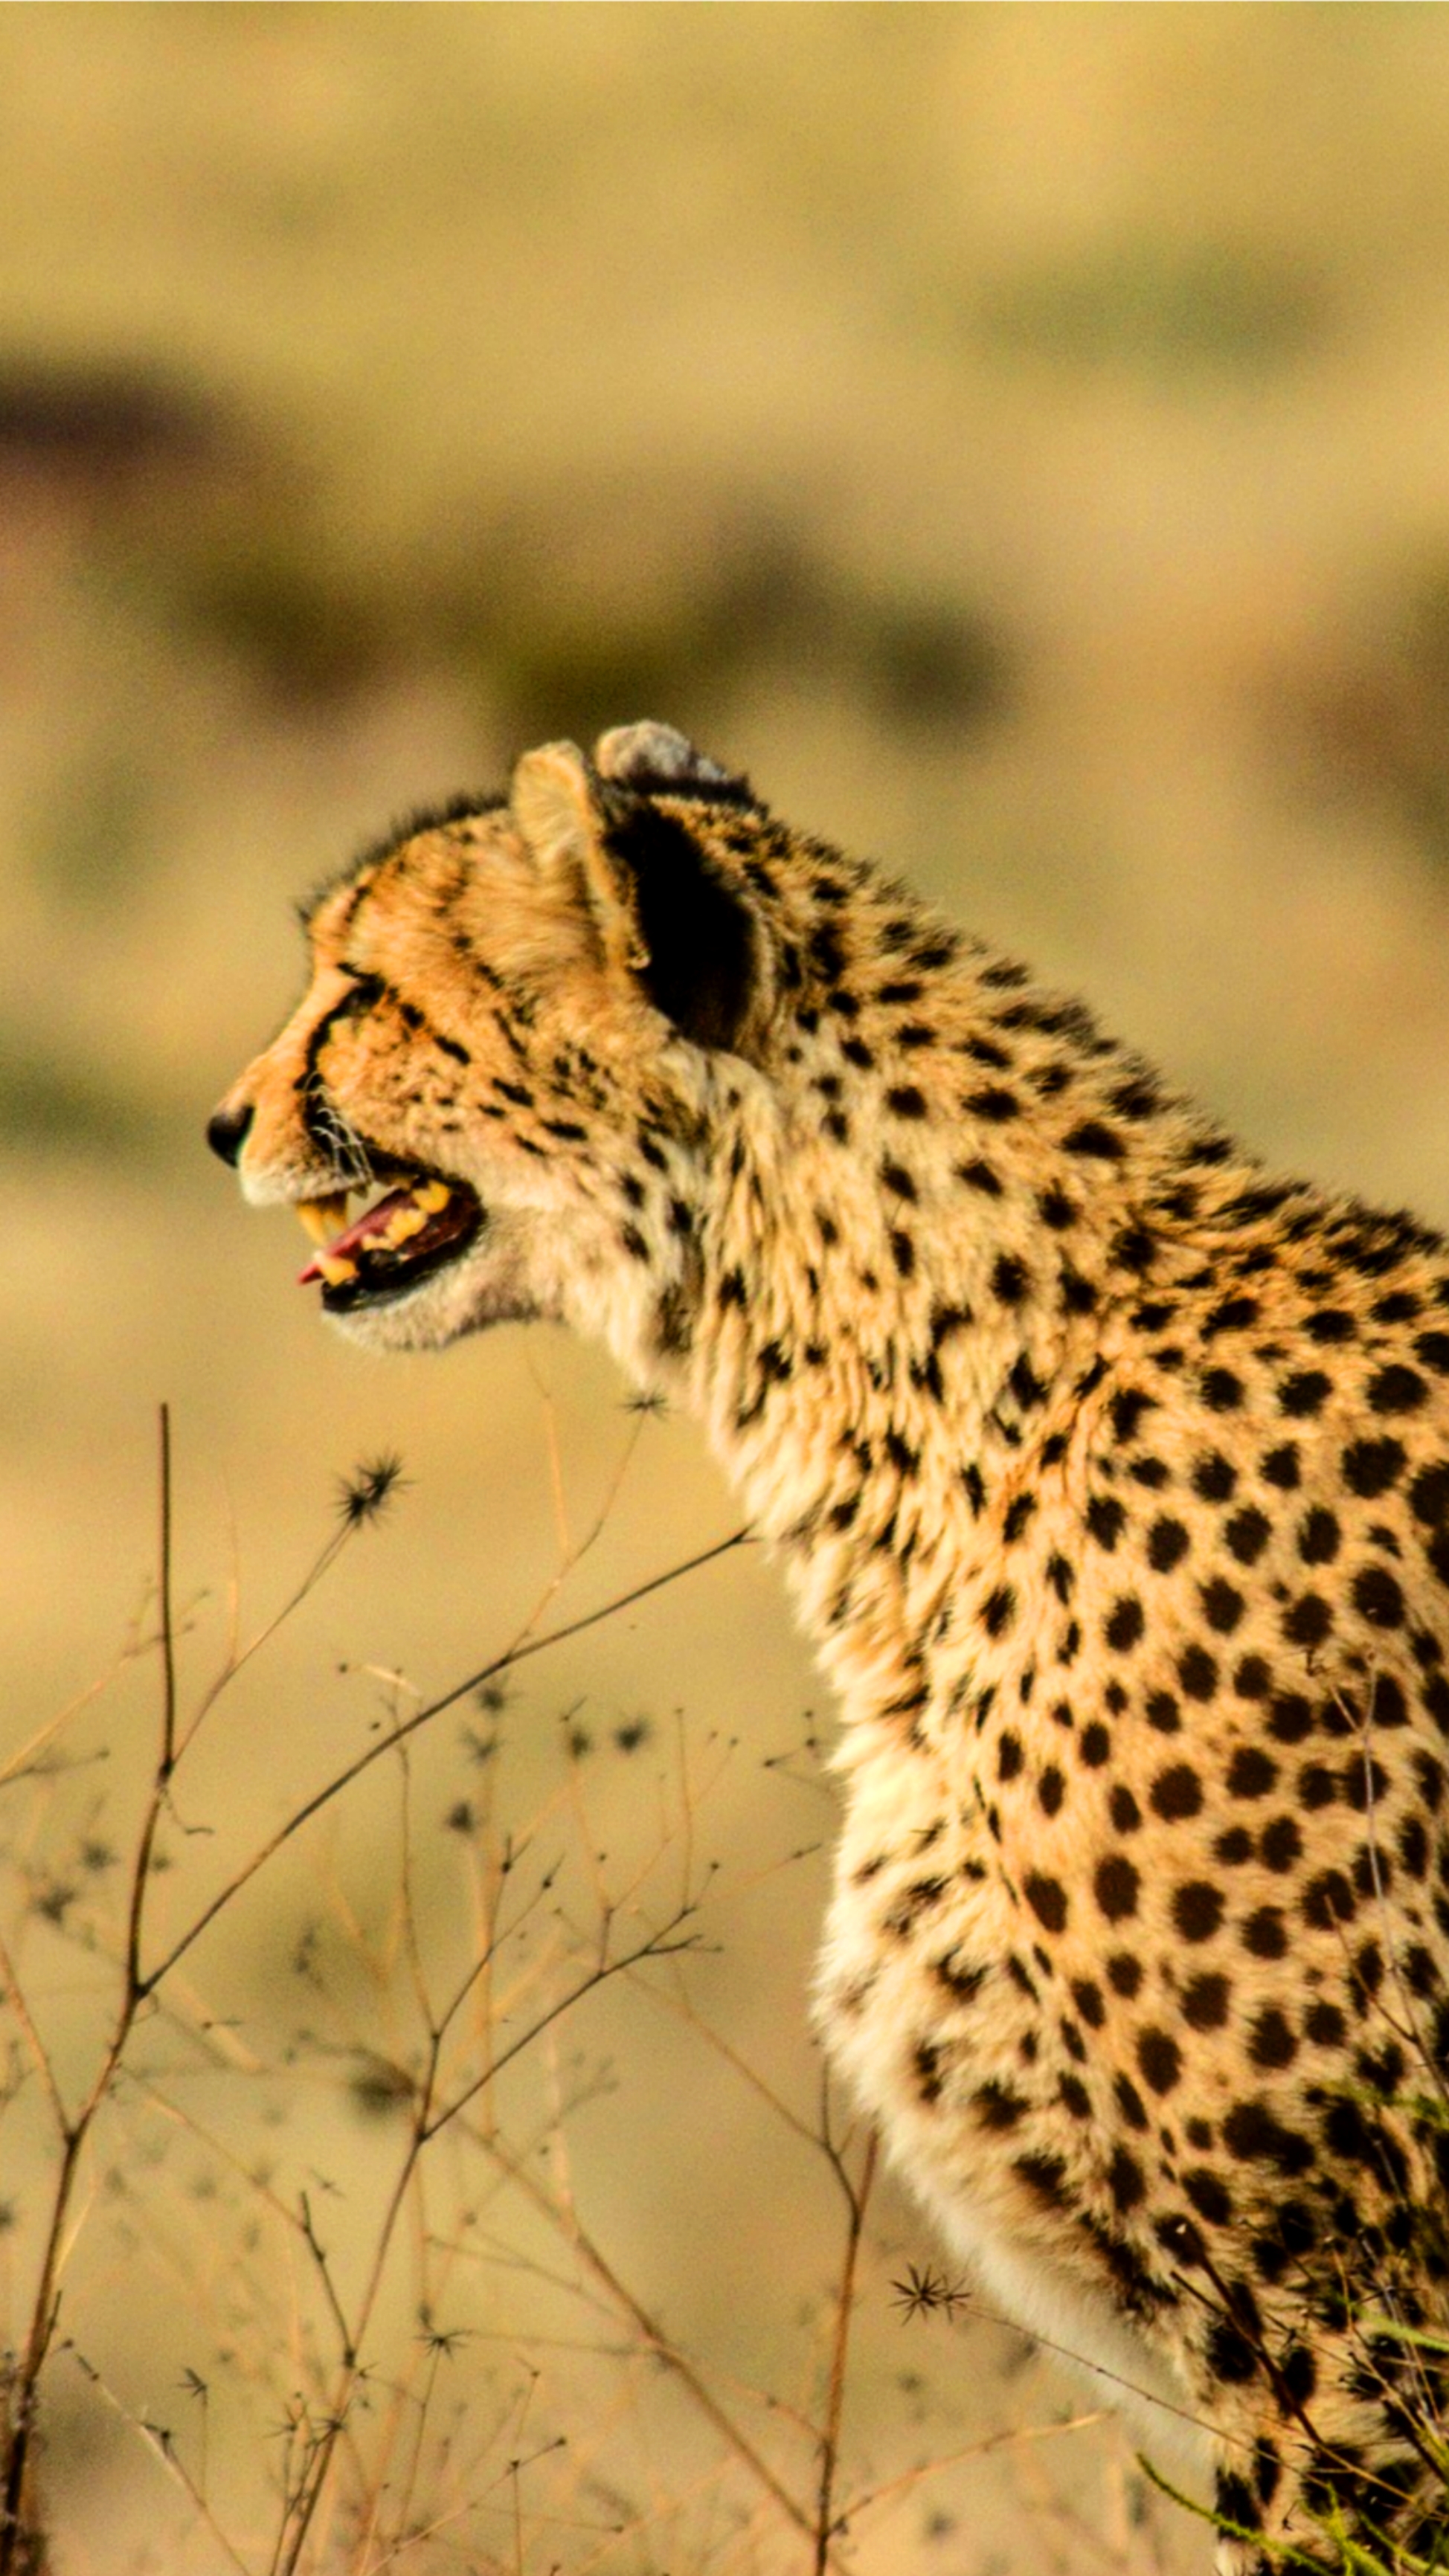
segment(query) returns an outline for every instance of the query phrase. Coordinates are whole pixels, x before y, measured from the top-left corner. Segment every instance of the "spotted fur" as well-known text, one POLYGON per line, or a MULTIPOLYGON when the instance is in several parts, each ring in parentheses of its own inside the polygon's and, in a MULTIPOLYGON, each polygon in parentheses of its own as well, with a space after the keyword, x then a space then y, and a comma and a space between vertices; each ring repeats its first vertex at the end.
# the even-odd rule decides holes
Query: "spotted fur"
POLYGON ((1449 1257, 1423 1225, 1269 1175, 1092 1021, 879 875, 792 827, 663 726, 527 755, 506 801, 450 807, 374 850, 311 908, 312 982, 298 1013, 222 1104, 212 1131, 256 1202, 300 1201, 400 1168, 470 1185, 484 1214, 470 1247, 391 1302, 342 1319, 373 1347, 435 1345, 498 1317, 554 1316, 608 1342, 631 1375, 693 1410, 787 1567, 801 1617, 839 1694, 846 1809, 818 1994, 822 2030, 907 2175, 999 2303, 1135 2395, 1150 2451, 1202 2470, 1224 2523, 1220 2568, 1265 2575, 1285 2543, 1338 2564, 1323 2529, 1389 2534, 1403 2564, 1443 2524, 1444 2488, 1425 2452, 1444 2394, 1432 2333, 1449 2330, 1442 2206, 1449 2023, 1449 1257))

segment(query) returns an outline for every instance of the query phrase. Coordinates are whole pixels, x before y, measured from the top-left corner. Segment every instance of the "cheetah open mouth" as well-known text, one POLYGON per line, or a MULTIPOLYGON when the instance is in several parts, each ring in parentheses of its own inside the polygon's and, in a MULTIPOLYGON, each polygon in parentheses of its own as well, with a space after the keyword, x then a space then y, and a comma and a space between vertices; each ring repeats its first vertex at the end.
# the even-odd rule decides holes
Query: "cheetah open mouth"
POLYGON ((347 1192, 296 1203, 304 1228, 321 1248, 299 1275, 299 1284, 322 1283, 322 1306, 334 1314, 389 1303, 409 1293, 420 1281, 459 1257, 475 1239, 483 1223, 482 1205, 468 1183, 421 1171, 393 1187, 349 1224, 347 1192))

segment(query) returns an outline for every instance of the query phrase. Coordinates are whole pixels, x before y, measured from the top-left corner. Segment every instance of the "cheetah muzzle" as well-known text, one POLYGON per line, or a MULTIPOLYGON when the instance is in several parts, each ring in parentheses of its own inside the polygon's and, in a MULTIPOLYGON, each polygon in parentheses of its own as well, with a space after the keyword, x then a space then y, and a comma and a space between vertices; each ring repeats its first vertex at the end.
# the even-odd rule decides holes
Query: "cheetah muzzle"
POLYGON ((825 2042, 918 2193, 995 2304, 1077 2357, 1106 2397, 1133 2405, 1150 2451, 1213 2499, 1230 2576, 1345 2562, 1332 2531, 1387 2568, 1420 2564, 1446 2525, 1441 2457, 1449 2358, 1449 1528, 1449 1250, 1426 1226, 1271 1174, 1068 1001, 868 868, 794 828, 667 726, 644 724, 526 754, 505 797, 461 798, 389 834, 312 902, 309 987, 291 1020, 223 1100, 209 1132, 253 1203, 296 1209, 318 1247, 303 1274, 338 1327, 373 1349, 437 1347, 491 1322, 548 1316, 604 1342, 635 1381, 694 1413, 778 1555, 839 1704, 845 1805, 817 1997, 825 2042))

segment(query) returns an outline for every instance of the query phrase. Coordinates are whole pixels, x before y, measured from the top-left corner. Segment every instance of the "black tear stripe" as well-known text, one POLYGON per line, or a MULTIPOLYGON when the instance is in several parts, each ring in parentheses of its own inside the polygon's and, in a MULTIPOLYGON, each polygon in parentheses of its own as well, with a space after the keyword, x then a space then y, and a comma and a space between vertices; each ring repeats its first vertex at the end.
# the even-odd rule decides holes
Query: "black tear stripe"
MULTIPOLYGON (((359 1006, 360 985, 325 1013, 308 1035, 303 1066, 295 1085, 304 1126, 312 1144, 329 1163, 337 1159, 337 1120, 329 1105, 319 1063, 320 1054, 330 1038, 337 1021, 356 1014, 359 1006)), ((366 979, 380 986, 379 979, 366 979)))
POLYGON ((318 1021, 308 1038, 303 1069, 296 1084, 305 1123, 313 1143, 328 1153, 333 1149, 321 1120, 332 1115, 327 1109, 318 1059, 338 1020, 359 1015, 386 1003, 396 1008, 407 1030, 466 1068, 473 1060, 467 1047, 438 1030, 416 1006, 405 1000, 395 987, 378 975, 346 967, 342 969, 353 978, 353 989, 318 1021))
POLYGON ((641 979, 651 1001, 683 1034, 702 1046, 729 1049, 739 1035, 750 1002, 754 960, 750 918, 682 825, 646 804, 636 803, 609 823, 605 846, 627 872, 636 890, 639 926, 650 959, 641 979))

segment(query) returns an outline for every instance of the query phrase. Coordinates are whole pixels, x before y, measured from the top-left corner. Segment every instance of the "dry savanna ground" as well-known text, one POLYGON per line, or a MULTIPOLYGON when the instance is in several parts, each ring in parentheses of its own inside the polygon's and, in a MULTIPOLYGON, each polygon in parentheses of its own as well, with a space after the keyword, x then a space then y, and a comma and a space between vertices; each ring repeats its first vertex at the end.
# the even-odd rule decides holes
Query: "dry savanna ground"
POLYGON ((1449 1221, 1449 17, 1414 7, 36 7, 0 11, 0 1181, 0 1519, 6 1687, 0 1730, 0 2294, 22 2351, 41 2278, 55 2289, 34 2496, 63 2576, 295 2569, 647 2576, 1204 2570, 1210 2547, 1047 2358, 973 2310, 821 2081, 804 2006, 830 1836, 829 1719, 766 1566, 738 1548, 411 1720, 509 1652, 730 1537, 736 1516, 685 1426, 632 1414, 606 1365, 543 1332, 374 1370, 321 1330, 285 1222, 246 1216, 199 1141, 210 1102, 290 1003, 300 963, 290 901, 410 803, 499 776, 525 742, 654 712, 746 766, 783 811, 889 861, 1074 988, 1280 1158, 1449 1221), (397 1452, 409 1480, 323 1570, 340 1477, 397 1452), (169 1544, 160 1547, 157 1404, 171 1406, 169 1544), (44 2248, 67 2136, 75 2173, 49 2271, 44 2248), (159 1796, 168 1635, 176 1767, 159 1796))

